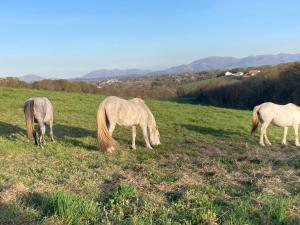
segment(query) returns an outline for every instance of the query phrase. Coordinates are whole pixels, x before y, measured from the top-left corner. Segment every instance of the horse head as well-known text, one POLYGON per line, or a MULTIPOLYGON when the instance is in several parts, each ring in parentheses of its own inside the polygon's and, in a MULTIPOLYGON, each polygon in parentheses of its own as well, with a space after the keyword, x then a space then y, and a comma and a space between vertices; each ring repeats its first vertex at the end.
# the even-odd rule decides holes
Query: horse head
POLYGON ((149 126, 148 127, 149 137, 151 145, 155 146, 161 144, 160 141, 160 135, 157 127, 155 123, 149 126))

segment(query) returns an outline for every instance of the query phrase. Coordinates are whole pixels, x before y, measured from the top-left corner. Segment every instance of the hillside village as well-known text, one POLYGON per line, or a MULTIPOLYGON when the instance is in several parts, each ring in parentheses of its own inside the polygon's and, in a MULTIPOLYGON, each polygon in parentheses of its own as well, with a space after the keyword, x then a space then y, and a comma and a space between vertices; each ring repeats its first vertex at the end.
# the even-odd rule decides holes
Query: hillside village
POLYGON ((257 75, 262 71, 258 69, 249 69, 251 70, 246 70, 246 72, 239 71, 235 72, 227 71, 224 73, 220 73, 219 71, 215 71, 196 73, 171 74, 170 75, 150 76, 132 77, 120 78, 116 78, 102 79, 98 81, 95 82, 96 86, 100 89, 106 87, 106 86, 119 85, 122 83, 131 81, 136 83, 142 80, 153 79, 156 81, 159 81, 164 80, 165 77, 171 83, 180 84, 192 82, 205 79, 216 77, 223 77, 221 76, 228 77, 252 77, 257 75))
POLYGON ((161 75, 154 75, 126 77, 120 77, 104 79, 83 81, 79 80, 41 80, 30 83, 24 82, 16 78, 2 78, 0 81, 1 86, 32 88, 61 91, 75 92, 94 93, 105 95, 114 95, 124 97, 128 96, 135 97, 149 97, 159 99, 167 99, 181 97, 198 97, 200 92, 201 94, 204 89, 207 90, 219 86, 223 86, 234 82, 238 82, 260 76, 268 75, 269 74, 293 64, 294 63, 282 64, 276 66, 269 66, 245 68, 239 68, 227 70, 211 70, 194 73, 171 74, 161 75))
POLYGON ((256 69, 252 69, 250 70, 245 73, 240 71, 236 72, 231 72, 229 71, 225 72, 224 76, 229 76, 242 77, 240 76, 248 77, 255 76, 261 72, 260 70, 256 69))
POLYGON ((107 86, 118 83, 121 83, 122 81, 118 79, 108 79, 99 81, 96 82, 97 88, 103 88, 101 87, 107 86))

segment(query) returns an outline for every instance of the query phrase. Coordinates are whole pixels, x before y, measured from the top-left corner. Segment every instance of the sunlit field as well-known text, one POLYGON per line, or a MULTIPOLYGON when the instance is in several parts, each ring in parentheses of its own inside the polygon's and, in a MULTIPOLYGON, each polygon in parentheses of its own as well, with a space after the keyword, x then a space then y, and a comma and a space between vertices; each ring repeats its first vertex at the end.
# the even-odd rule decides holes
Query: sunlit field
POLYGON ((161 145, 153 150, 146 149, 139 128, 137 139, 137 150, 131 150, 131 128, 117 127, 113 136, 119 143, 118 149, 112 153, 102 153, 97 150, 96 133, 96 111, 104 96, 6 88, 0 88, 0 224, 172 224, 300 224, 300 218, 300 149, 294 146, 293 131, 289 131, 287 147, 280 146, 283 130, 273 126, 269 126, 269 138, 273 145, 263 148, 258 145, 258 133, 254 136, 250 136, 251 112, 205 106, 183 101, 160 101, 149 99, 145 100, 155 116, 161 136, 161 145), (27 140, 22 106, 25 100, 33 96, 47 96, 54 105, 54 134, 56 141, 51 143, 47 128, 46 146, 42 149, 27 140))

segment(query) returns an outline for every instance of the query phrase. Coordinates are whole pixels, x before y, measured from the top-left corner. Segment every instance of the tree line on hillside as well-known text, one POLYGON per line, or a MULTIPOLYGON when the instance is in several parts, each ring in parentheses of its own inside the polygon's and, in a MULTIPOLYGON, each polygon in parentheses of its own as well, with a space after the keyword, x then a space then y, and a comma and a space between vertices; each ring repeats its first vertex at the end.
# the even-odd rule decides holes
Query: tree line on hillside
MULTIPOLYGON (((300 62, 296 63, 283 64, 276 66, 267 66, 259 68, 262 72, 254 77, 227 79, 212 79, 204 85, 198 85, 196 88, 185 85, 193 82, 213 78, 224 75, 224 71, 214 71, 204 72, 197 74, 191 74, 171 76, 147 77, 124 81, 115 85, 98 88, 95 84, 79 81, 57 80, 45 80, 39 81, 29 84, 14 78, 0 78, 0 86, 4 86, 18 88, 27 88, 70 92, 99 94, 108 96, 111 95, 122 97, 139 97, 143 98, 147 97, 159 99, 166 99, 182 97, 196 97, 202 103, 212 105, 225 107, 250 109, 263 102, 271 101, 276 103, 283 104, 290 102, 300 105, 300 62)), ((236 69, 238 72, 242 69, 236 69)))
POLYGON ((140 97, 142 98, 147 97, 159 99, 173 98, 178 96, 177 91, 177 87, 173 85, 167 85, 163 83, 155 81, 142 83, 137 85, 133 84, 128 85, 124 84, 121 84, 99 88, 94 84, 81 81, 55 80, 45 80, 37 81, 33 83, 27 83, 19 80, 19 79, 11 77, 0 79, 0 86, 10 87, 17 88, 25 88, 46 90, 82 93, 99 94, 108 96, 111 95, 122 97, 140 97))
POLYGON ((17 88, 22 88, 41 89, 45 90, 62 91, 70 92, 91 93, 98 93, 99 91, 95 85, 83 82, 75 82, 64 80, 45 80, 37 81, 33 83, 27 83, 19 80, 19 79, 12 77, 6 77, 8 78, 4 78, 0 79, 0 86, 3 86, 17 88))
POLYGON ((92 83, 80 81, 60 80, 43 80, 34 82, 29 84, 13 77, 4 78, 0 79, 0 86, 4 86, 18 88, 27 88, 69 92, 86 93, 106 95, 107 96, 112 95, 122 97, 141 97, 143 98, 148 97, 158 99, 165 99, 181 97, 189 94, 189 90, 185 90, 182 86, 188 83, 217 76, 221 71, 205 71, 200 73, 156 76, 138 77, 125 79, 112 85, 105 85, 100 87, 92 83))
POLYGON ((229 81, 204 87, 196 91, 194 94, 201 103, 224 107, 239 108, 251 109, 256 105, 270 101, 280 104, 293 103, 300 105, 300 63, 285 64, 271 67, 265 67, 260 75, 239 81, 229 81))

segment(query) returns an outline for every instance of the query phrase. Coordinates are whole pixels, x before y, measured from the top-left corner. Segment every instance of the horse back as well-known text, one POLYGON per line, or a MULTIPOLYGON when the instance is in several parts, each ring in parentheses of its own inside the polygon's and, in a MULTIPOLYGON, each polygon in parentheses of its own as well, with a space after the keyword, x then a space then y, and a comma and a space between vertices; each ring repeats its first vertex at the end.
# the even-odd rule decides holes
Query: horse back
POLYGON ((144 121, 147 116, 147 113, 144 108, 144 103, 142 99, 137 98, 129 100, 127 100, 120 98, 112 96, 106 98, 103 102, 104 108, 105 106, 106 114, 107 116, 109 121, 114 122, 120 125, 129 126, 136 125, 144 121))
POLYGON ((50 122, 48 121, 53 120, 53 108, 52 104, 47 97, 36 97, 35 98, 31 98, 26 101, 26 102, 29 101, 33 102, 33 107, 34 117, 35 117, 37 121, 50 122))
POLYGON ((291 103, 285 105, 281 105, 273 103, 265 103, 260 106, 259 113, 260 118, 264 121, 269 121, 278 126, 291 126, 295 124, 299 124, 300 122, 300 112, 299 108, 295 105, 291 103))

